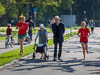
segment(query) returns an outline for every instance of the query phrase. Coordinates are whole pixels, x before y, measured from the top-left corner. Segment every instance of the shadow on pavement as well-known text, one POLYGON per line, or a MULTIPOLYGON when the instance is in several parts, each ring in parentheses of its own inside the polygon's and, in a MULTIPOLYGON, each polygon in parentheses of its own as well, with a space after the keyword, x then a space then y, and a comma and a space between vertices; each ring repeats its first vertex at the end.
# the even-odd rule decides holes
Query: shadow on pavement
POLYGON ((100 75, 100 69, 96 69, 98 70, 89 70, 93 72, 89 74, 95 74, 100 75))
MULTIPOLYGON (((31 59, 24 59, 26 60, 22 59, 20 61, 24 63, 19 64, 21 63, 15 63, 17 64, 13 67, 12 71, 22 71, 25 70, 23 71, 28 70, 32 70, 36 69, 41 70, 39 69, 43 68, 41 69, 46 68, 52 67, 53 69, 51 70, 59 70, 65 72, 74 73, 72 72, 78 71, 73 68, 74 67, 82 65, 85 67, 100 67, 100 61, 85 61, 79 60, 75 58, 72 58, 74 59, 63 61, 64 60, 60 61, 55 61, 57 62, 50 61, 46 61, 38 59, 33 60, 31 59)), ((100 74, 100 70, 88 70, 93 73, 90 74, 100 74), (95 71, 97 72, 94 72, 95 71)))
POLYGON ((15 65, 13 71, 33 70, 33 69, 39 69, 40 70, 42 68, 54 67, 54 69, 53 70, 60 70, 65 72, 73 72, 77 70, 74 70, 73 68, 71 68, 72 66, 77 66, 81 64, 72 64, 72 65, 68 65, 68 63, 76 63, 76 62, 81 62, 81 60, 75 60, 75 58, 71 60, 68 61, 57 61, 57 62, 49 61, 48 62, 43 60, 39 60, 40 59, 32 60, 32 59, 27 59, 27 60, 21 59, 20 61, 24 61, 24 63, 15 65), (36 62, 37 64, 35 64, 36 62), (35 64, 35 65, 34 64, 35 64), (27 68, 26 68, 27 67, 27 68), (16 69, 17 68, 17 69, 16 69))

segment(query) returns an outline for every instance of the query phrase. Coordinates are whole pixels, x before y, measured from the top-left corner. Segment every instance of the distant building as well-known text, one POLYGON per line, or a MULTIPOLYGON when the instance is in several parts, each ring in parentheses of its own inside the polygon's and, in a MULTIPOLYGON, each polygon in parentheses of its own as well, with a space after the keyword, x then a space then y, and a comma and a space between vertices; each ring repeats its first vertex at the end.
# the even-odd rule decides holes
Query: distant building
POLYGON ((76 22, 76 16, 74 15, 63 15, 61 16, 61 20, 65 25, 66 27, 75 26, 76 22))

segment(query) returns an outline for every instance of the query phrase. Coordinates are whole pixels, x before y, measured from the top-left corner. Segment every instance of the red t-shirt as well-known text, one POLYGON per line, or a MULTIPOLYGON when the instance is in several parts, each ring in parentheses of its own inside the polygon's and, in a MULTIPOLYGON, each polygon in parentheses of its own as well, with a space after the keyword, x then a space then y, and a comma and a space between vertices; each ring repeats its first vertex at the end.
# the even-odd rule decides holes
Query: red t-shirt
POLYGON ((28 24, 26 22, 24 23, 20 22, 16 25, 19 27, 23 27, 19 30, 18 34, 23 35, 25 34, 28 28, 28 24))
POLYGON ((6 34, 9 35, 11 35, 12 29, 13 28, 7 28, 6 34))
POLYGON ((88 42, 88 35, 90 32, 91 31, 87 28, 80 28, 78 32, 80 35, 80 42, 88 42))

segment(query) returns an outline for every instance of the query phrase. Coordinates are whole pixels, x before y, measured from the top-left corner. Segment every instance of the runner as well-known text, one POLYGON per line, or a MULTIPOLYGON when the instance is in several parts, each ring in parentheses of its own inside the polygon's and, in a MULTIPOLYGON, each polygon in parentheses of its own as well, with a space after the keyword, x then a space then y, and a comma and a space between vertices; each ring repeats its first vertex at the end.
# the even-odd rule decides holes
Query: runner
POLYGON ((28 34, 27 35, 28 31, 28 24, 25 22, 26 18, 27 17, 23 16, 17 25, 17 27, 15 28, 19 29, 18 34, 18 38, 20 46, 20 55, 24 54, 23 53, 23 43, 25 39, 26 36, 27 38, 28 34))
POLYGON ((90 33, 89 29, 84 26, 86 26, 86 22, 84 21, 83 21, 81 22, 82 28, 80 28, 78 32, 78 36, 80 37, 80 41, 83 49, 83 60, 85 60, 85 51, 86 51, 88 55, 88 37, 90 34, 90 33))

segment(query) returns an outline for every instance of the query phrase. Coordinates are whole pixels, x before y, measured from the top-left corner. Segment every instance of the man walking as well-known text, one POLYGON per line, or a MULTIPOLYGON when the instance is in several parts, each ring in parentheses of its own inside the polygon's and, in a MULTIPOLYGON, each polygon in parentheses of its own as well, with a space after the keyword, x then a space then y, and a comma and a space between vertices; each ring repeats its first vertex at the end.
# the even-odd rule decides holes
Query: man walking
POLYGON ((33 19, 32 21, 32 17, 31 15, 27 21, 26 21, 29 25, 29 29, 28 33, 30 37, 31 41, 32 39, 32 26, 34 29, 33 19))
POLYGON ((60 17, 59 16, 55 16, 54 21, 55 19, 55 23, 53 24, 52 25, 52 30, 54 37, 53 36, 54 46, 54 60, 52 61, 56 61, 57 53, 57 46, 59 43, 59 51, 58 56, 58 60, 62 60, 59 58, 61 58, 62 50, 62 46, 64 39, 64 35, 65 29, 64 24, 60 22, 60 17))

